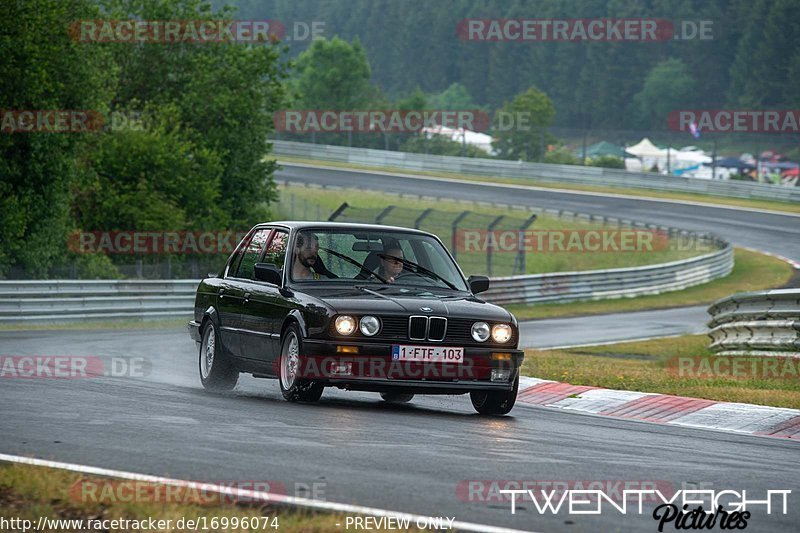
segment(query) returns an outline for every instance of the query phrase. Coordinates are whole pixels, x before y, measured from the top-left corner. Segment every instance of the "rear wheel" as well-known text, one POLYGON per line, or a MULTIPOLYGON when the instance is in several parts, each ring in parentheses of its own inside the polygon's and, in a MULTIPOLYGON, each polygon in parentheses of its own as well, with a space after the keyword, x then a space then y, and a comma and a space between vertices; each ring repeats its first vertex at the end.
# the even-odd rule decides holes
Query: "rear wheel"
POLYGON ((312 380, 299 378, 300 369, 301 337, 297 326, 292 323, 285 332, 281 346, 281 351, 279 363, 279 379, 282 395, 289 402, 315 402, 319 400, 324 390, 324 386, 312 380))
POLYGON ((384 392, 380 394, 382 399, 387 402, 394 403, 405 403, 409 402, 413 399, 414 395, 413 393, 384 392))
POLYGON ((238 381, 239 373, 223 354, 216 328, 212 321, 208 321, 204 329, 199 351, 199 366, 201 382, 205 389, 216 391, 227 391, 233 389, 238 381))
POLYGON ((476 391, 469 393, 473 406, 478 413, 485 415, 505 415, 511 411, 515 403, 518 391, 519 383, 519 376, 517 376, 514 382, 513 387, 510 391, 476 391))

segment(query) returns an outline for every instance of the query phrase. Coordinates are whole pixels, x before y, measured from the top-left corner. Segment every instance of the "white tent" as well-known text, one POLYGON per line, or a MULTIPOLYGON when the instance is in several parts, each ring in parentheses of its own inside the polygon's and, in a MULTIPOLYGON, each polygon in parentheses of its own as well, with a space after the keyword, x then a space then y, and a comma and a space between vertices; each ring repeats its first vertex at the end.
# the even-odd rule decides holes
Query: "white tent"
POLYGON ((638 143, 632 146, 626 147, 625 151, 642 159, 653 159, 662 158, 666 160, 667 151, 656 147, 649 139, 645 137, 638 143))
POLYGON ((489 154, 493 154, 492 139, 491 135, 464 129, 457 129, 440 126, 430 128, 423 128, 422 132, 430 138, 430 135, 442 135, 448 137, 454 141, 474 146, 484 151, 489 154))

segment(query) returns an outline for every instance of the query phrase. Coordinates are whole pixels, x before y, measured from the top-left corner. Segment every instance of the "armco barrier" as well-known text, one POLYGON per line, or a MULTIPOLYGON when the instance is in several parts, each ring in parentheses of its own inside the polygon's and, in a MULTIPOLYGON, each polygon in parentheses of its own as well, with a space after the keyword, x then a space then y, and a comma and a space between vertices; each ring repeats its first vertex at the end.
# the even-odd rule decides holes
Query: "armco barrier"
POLYGON ((595 300, 638 296, 678 290, 704 283, 728 275, 733 267, 733 250, 731 244, 726 244, 720 250, 698 257, 656 265, 591 271, 553 273, 493 278, 489 290, 481 296, 492 303, 503 304, 559 303, 582 300, 595 300))
MULTIPOLYGON (((148 281, 138 280, 104 281, 55 280, 51 281, 0 281, 0 323, 26 323, 59 322, 116 319, 147 319, 191 317, 197 280, 148 281)), ((730 244, 725 244, 721 249, 702 256, 663 264, 629 268, 494 278, 490 290, 483 294, 486 300, 499 304, 561 302, 627 297, 677 290, 706 282, 727 275, 733 267, 733 252, 730 244)))
POLYGON ((374 167, 386 167, 411 171, 445 172, 490 177, 519 178, 552 182, 602 186, 612 186, 641 189, 705 194, 724 197, 788 201, 793 202, 800 201, 800 187, 722 180, 711 180, 574 165, 562 165, 508 161, 503 160, 432 155, 284 141, 273 141, 273 154, 277 156, 290 156, 325 161, 341 162, 374 167))
POLYGON ((0 323, 40 323, 116 319, 153 319, 179 317, 191 318, 195 294, 199 282, 195 280, 68 280, 16 281, 0 281, 0 323))
POLYGON ((740 293, 721 299, 710 306, 708 311, 712 318, 709 323, 711 341, 710 349, 723 355, 789 355, 800 356, 800 289, 779 289, 766 291, 740 293))

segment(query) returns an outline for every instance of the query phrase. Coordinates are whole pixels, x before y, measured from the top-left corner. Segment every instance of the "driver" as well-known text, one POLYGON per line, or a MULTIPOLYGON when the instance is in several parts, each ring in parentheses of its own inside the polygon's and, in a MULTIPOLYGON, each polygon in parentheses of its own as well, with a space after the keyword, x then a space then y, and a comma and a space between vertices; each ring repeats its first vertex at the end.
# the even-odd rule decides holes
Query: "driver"
POLYGON ((404 265, 399 259, 404 259, 403 251, 398 247, 392 247, 387 249, 383 252, 377 274, 381 277, 392 283, 395 282, 396 277, 402 272, 404 265))
POLYGON ((320 279, 320 273, 313 270, 318 261, 319 240, 316 234, 309 232, 300 232, 297 237, 294 252, 294 258, 292 270, 292 276, 294 280, 320 279))

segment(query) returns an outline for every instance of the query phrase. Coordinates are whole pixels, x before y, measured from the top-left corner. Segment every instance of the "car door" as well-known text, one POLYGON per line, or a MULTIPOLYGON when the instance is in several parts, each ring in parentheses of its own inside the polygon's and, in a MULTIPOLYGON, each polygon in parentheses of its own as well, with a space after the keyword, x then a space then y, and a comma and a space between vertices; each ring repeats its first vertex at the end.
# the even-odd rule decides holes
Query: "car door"
POLYGON ((246 357, 246 351, 244 345, 247 339, 246 332, 250 326, 248 318, 244 311, 246 296, 246 286, 250 283, 255 264, 259 259, 266 243, 273 230, 272 228, 259 228, 250 235, 229 267, 219 292, 218 303, 218 309, 224 347, 228 353, 236 357, 246 357))
MULTIPOLYGON (((242 348, 244 357, 261 361, 271 365, 276 361, 279 354, 280 336, 280 329, 289 309, 289 304, 282 294, 279 286, 255 279, 254 273, 251 273, 251 279, 243 284, 244 290, 242 310, 243 330, 242 348)), ((277 228, 270 236, 260 262, 276 264, 279 268, 284 268, 288 239, 288 232, 277 228)))

